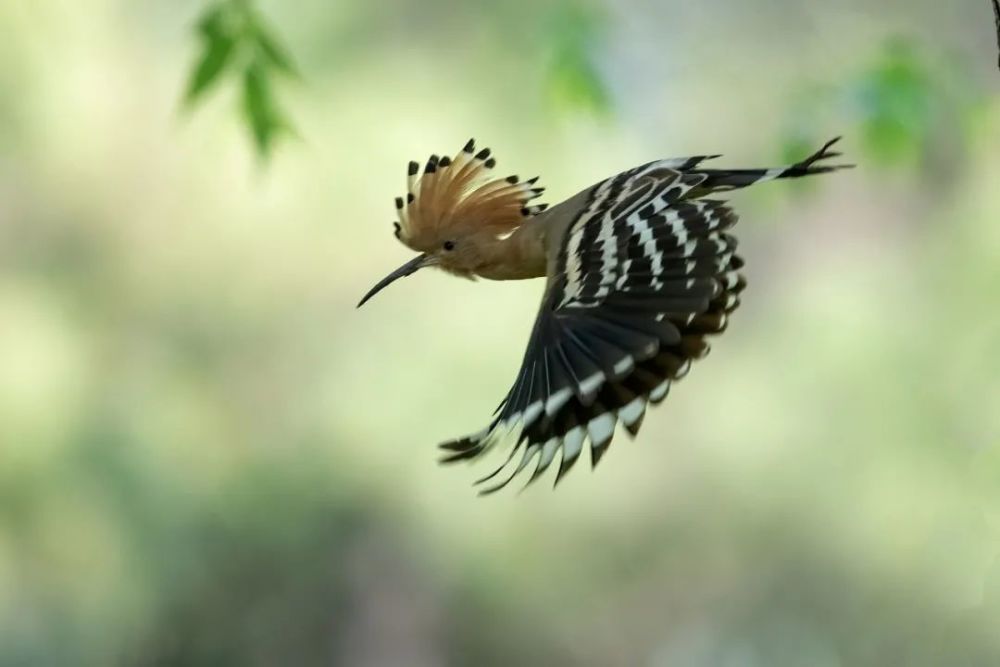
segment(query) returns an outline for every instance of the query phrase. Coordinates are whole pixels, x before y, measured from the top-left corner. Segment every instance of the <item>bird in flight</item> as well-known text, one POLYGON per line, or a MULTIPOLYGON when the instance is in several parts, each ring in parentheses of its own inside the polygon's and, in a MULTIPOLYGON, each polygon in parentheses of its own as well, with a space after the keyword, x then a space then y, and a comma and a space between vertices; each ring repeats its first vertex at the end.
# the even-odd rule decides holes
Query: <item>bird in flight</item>
POLYGON ((408 165, 407 195, 396 199, 395 237, 418 255, 376 284, 359 303, 359 307, 392 282, 430 266, 458 276, 499 280, 546 278, 545 290, 518 374, 489 425, 480 432, 442 444, 444 463, 475 459, 500 442, 511 448, 503 466, 478 481, 484 494, 501 489, 535 460, 529 485, 559 459, 556 483, 571 469, 588 443, 594 467, 607 450, 619 421, 631 437, 637 435, 647 407, 663 402, 672 383, 687 374, 692 362, 708 354, 708 336, 723 332, 746 284, 739 271, 743 265, 732 230, 739 218, 719 194, 765 181, 826 173, 851 166, 828 164, 836 138, 805 159, 790 166, 767 169, 713 169, 702 165, 718 155, 656 160, 602 180, 552 208, 534 203, 543 191, 536 179, 496 178, 490 148, 478 150, 472 139, 453 157, 432 155, 422 169, 415 161, 408 165))

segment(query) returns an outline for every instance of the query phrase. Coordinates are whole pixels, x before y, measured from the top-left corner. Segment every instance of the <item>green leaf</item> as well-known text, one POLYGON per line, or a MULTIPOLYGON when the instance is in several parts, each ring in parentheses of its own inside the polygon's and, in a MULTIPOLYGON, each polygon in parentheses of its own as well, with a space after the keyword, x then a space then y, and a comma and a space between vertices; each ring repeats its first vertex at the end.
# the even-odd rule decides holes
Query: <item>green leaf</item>
POLYGON ((896 41, 890 44, 877 63, 861 78, 856 87, 856 97, 861 111, 862 131, 866 149, 877 159, 886 163, 895 163, 919 157, 923 151, 933 127, 936 83, 914 49, 908 43, 896 41))
POLYGON ((267 158, 271 153, 275 141, 283 129, 287 127, 278 109, 272 92, 267 68, 255 60, 245 70, 243 90, 243 107, 258 153, 267 158))
POLYGON ((591 62, 582 53, 567 51, 556 57, 550 67, 549 78, 550 95, 557 104, 572 109, 581 109, 600 114, 609 113, 611 106, 611 98, 601 77, 591 62))
POLYGON ((212 6, 202 15, 197 24, 197 31, 200 36, 210 40, 221 34, 231 32, 228 28, 229 23, 228 18, 228 6, 224 4, 217 4, 212 6))
POLYGON ((186 102, 190 105, 196 102, 221 78, 221 74, 232 60, 232 56, 235 50, 235 42, 232 38, 220 36, 207 44, 189 82, 186 95, 186 102))
POLYGON ((204 44, 201 56, 189 79, 185 100, 188 105, 194 104, 218 81, 228 65, 232 62, 237 43, 235 35, 228 29, 224 10, 220 6, 209 10, 200 22, 198 29, 203 39, 204 44))
POLYGON ((572 109, 604 114, 610 111, 612 104, 611 96, 594 60, 594 55, 602 36, 606 22, 605 17, 587 3, 567 0, 557 5, 547 22, 547 37, 551 50, 547 78, 550 96, 557 105, 572 109))
POLYGON ((266 63, 287 75, 298 78, 299 73, 288 51, 271 33, 269 29, 258 20, 255 26, 254 37, 260 52, 266 63))

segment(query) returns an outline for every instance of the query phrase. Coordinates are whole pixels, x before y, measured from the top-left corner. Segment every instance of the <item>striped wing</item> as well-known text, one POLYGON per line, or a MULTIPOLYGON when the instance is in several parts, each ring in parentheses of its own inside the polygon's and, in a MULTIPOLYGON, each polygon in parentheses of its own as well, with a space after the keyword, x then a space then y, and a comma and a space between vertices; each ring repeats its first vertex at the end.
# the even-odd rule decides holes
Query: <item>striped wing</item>
POLYGON ((724 331, 728 315, 736 309, 745 282, 738 272, 744 263, 736 254, 737 240, 728 233, 738 219, 727 203, 710 197, 711 193, 743 187, 762 180, 800 176, 834 169, 812 163, 835 154, 825 152, 830 144, 808 159, 791 167, 769 170, 699 170, 703 157, 653 162, 607 179, 592 188, 585 204, 566 229, 550 270, 548 285, 518 376, 488 428, 476 435, 443 444, 447 462, 474 458, 508 435, 517 440, 505 465, 479 482, 491 480, 509 467, 514 468, 502 481, 484 489, 484 494, 500 489, 534 461, 533 482, 559 457, 557 481, 572 468, 589 442, 592 465, 596 465, 609 447, 618 421, 633 436, 638 432, 647 406, 664 400, 672 383, 686 375, 692 362, 708 354, 707 336, 724 331))

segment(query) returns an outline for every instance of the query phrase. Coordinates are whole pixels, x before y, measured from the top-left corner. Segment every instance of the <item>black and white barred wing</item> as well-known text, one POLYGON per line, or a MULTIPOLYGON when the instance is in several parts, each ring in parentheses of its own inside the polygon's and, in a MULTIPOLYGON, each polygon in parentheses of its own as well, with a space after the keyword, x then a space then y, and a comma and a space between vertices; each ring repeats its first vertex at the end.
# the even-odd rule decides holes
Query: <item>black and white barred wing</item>
POLYGON ((738 272, 743 262, 736 254, 737 240, 727 232, 738 220, 727 203, 706 197, 714 192, 731 190, 765 180, 800 176, 832 170, 826 166, 812 166, 815 161, 835 155, 825 152, 832 142, 805 161, 784 169, 714 170, 698 168, 705 157, 657 161, 623 173, 596 185, 563 237, 518 376, 489 427, 478 434, 441 445, 450 452, 445 462, 474 458, 507 435, 517 440, 504 466, 479 482, 493 479, 522 453, 510 474, 483 492, 497 491, 534 461, 533 482, 559 457, 558 482, 588 446, 594 466, 608 449, 618 422, 633 436, 638 432, 647 406, 664 400, 672 383, 685 375, 693 361, 706 355, 710 347, 705 336, 722 332, 745 284, 738 272))
POLYGON ((691 360, 708 351, 702 336, 724 328, 725 313, 735 308, 740 279, 730 272, 738 267, 734 239, 724 233, 737 219, 721 201, 683 200, 706 176, 678 171, 691 160, 656 162, 609 179, 595 188, 588 206, 568 229, 518 377, 490 428, 474 437, 446 444, 453 460, 475 457, 500 435, 517 431, 519 436, 512 455, 525 448, 511 478, 537 457, 534 478, 543 473, 561 451, 560 477, 572 467, 588 441, 594 465, 608 448, 618 420, 633 434, 637 432, 647 405, 664 399, 671 381, 685 375, 691 360))

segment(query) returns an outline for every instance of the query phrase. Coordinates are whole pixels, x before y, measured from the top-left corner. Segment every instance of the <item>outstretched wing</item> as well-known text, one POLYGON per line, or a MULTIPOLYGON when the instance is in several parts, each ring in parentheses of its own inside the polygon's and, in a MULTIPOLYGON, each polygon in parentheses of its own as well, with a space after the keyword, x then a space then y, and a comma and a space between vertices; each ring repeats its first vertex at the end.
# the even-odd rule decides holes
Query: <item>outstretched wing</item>
POLYGON ((640 427, 647 406, 664 400, 672 382, 687 374, 692 361, 708 354, 707 336, 722 332, 746 282, 738 273, 743 261, 736 254, 737 239, 728 233, 738 218, 725 202, 708 197, 711 193, 743 187, 762 180, 800 176, 832 170, 836 167, 812 166, 817 160, 837 155, 826 152, 832 142, 807 160, 787 168, 768 170, 711 170, 698 168, 706 157, 656 161, 622 173, 592 187, 577 210, 552 209, 548 216, 569 215, 569 223, 561 226, 553 216, 551 228, 561 230, 560 241, 551 259, 547 288, 518 376, 488 428, 476 435, 443 444, 447 462, 473 458, 509 434, 517 438, 505 465, 479 482, 495 478, 521 452, 521 458, 506 479, 484 490, 484 494, 501 488, 538 458, 529 483, 541 475, 561 453, 557 482, 575 464, 588 441, 594 466, 607 450, 619 420, 633 437, 640 427))

